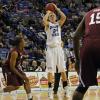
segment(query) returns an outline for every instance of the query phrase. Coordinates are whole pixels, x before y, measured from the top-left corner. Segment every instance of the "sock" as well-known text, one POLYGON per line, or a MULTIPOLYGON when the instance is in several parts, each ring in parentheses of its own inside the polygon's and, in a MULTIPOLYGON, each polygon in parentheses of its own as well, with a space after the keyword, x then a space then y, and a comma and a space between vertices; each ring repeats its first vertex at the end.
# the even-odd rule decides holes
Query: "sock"
POLYGON ((63 88, 67 86, 67 81, 63 81, 63 88))
POLYGON ((28 99, 31 99, 32 98, 32 94, 30 93, 27 94, 28 99))
POLYGON ((16 91, 12 91, 11 94, 11 95, 13 99, 14 100, 18 99, 17 98, 17 92, 16 91))
POLYGON ((52 83, 50 82, 48 82, 48 87, 51 88, 52 88, 52 83))
POLYGON ((4 91, 1 87, 0 89, 0 93, 3 93, 4 91))

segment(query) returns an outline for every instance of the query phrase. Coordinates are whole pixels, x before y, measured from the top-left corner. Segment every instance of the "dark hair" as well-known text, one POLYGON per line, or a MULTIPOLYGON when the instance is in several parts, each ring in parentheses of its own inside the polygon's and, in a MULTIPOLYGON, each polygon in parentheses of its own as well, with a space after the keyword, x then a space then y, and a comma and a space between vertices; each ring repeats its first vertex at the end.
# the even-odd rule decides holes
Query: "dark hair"
POLYGON ((9 40, 10 45, 14 46, 18 46, 20 42, 22 39, 22 37, 18 36, 17 36, 14 38, 9 40))

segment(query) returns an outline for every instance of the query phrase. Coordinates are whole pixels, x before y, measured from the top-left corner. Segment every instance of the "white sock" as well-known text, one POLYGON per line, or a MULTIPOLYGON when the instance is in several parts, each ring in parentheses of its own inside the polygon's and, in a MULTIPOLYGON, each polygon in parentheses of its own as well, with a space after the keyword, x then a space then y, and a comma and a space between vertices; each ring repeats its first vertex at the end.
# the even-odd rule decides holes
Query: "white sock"
POLYGON ((3 93, 4 91, 1 87, 0 89, 0 93, 3 93))
POLYGON ((68 89, 68 86, 65 86, 64 89, 68 89))
POLYGON ((12 95, 13 100, 16 100, 17 98, 17 92, 16 91, 12 91, 11 95, 12 95))
POLYGON ((32 98, 32 94, 30 93, 27 94, 28 99, 31 99, 32 98))
POLYGON ((51 86, 50 88, 48 88, 49 91, 53 91, 52 90, 51 86))

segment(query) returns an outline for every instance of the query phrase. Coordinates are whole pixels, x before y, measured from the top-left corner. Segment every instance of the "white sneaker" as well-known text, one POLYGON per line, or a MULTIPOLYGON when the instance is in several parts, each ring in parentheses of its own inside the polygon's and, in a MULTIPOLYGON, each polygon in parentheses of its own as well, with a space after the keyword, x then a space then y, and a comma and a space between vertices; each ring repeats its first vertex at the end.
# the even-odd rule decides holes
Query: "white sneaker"
POLYGON ((52 88, 49 88, 48 91, 48 95, 49 99, 53 99, 53 97, 52 88))
POLYGON ((68 86, 64 87, 64 95, 68 97, 69 99, 71 96, 71 94, 68 86))

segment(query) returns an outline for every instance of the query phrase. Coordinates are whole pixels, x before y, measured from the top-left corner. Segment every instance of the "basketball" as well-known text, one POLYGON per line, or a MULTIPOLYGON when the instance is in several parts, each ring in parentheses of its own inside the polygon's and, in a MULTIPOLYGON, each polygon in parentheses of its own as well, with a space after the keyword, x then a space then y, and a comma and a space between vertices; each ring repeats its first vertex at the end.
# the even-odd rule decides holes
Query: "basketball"
POLYGON ((49 11, 47 10, 54 12, 55 12, 55 5, 54 7, 53 3, 48 3, 45 8, 46 11, 49 11))

